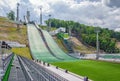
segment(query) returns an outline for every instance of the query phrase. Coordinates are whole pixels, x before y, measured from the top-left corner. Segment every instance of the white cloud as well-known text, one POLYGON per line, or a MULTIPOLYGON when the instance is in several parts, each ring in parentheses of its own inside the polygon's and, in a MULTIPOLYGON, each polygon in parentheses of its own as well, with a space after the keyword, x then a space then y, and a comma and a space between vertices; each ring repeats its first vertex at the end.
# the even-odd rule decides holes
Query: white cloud
POLYGON ((70 5, 66 4, 62 4, 62 7, 61 4, 62 3, 58 3, 53 6, 52 9, 54 9, 54 17, 57 18, 70 20, 74 20, 79 22, 82 23, 93 25, 96 23, 98 26, 107 27, 113 29, 115 28, 113 27, 118 27, 119 22, 120 20, 119 15, 120 17, 119 11, 120 9, 118 8, 111 8, 107 6, 102 4, 103 3, 99 1, 99 2, 94 1, 96 2, 86 1, 86 0, 79 3, 75 3, 70 5), (59 9, 56 9, 56 5, 57 7, 59 9))
POLYGON ((16 7, 17 2, 20 2, 20 0, 11 0, 13 1, 9 0, 3 0, 4 6, 5 6, 11 9, 15 9, 16 7))
POLYGON ((0 5, 3 6, 4 4, 2 0, 0 0, 0 5))
POLYGON ((104 4, 110 7, 120 7, 120 0, 102 0, 103 4, 104 4))
MULTIPOLYGON (((114 0, 117 1, 113 4, 111 2, 113 1, 109 0, 0 0, 0 7, 8 10, 13 9, 15 12, 16 10, 16 3, 19 2, 21 3, 21 9, 20 7, 21 12, 21 16, 23 16, 26 12, 27 9, 31 11, 31 19, 34 20, 39 19, 40 9, 39 9, 42 5, 43 13, 43 20, 48 19, 48 14, 50 14, 53 16, 51 17, 67 20, 72 20, 77 21, 81 23, 92 25, 94 25, 96 22, 98 26, 106 27, 109 28, 114 29, 114 28, 119 26, 120 18, 120 8, 117 6, 115 7, 113 7, 113 5, 115 6, 116 3, 118 6, 117 2, 119 0, 114 0), (8 4, 8 6, 6 5, 4 4, 8 4), (7 7, 10 6, 9 8, 7 7), (29 3, 26 3, 27 2, 29 3), (112 4, 112 7, 111 6, 112 4)), ((3 11, 2 12, 4 15, 3 11)))

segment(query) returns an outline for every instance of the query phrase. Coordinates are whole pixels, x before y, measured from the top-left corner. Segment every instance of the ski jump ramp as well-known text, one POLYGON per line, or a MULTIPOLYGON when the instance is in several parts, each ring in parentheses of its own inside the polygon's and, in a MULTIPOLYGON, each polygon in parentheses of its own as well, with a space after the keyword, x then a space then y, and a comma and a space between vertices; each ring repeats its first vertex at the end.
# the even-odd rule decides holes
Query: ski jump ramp
POLYGON ((41 32, 42 32, 45 39, 44 41, 40 32, 34 24, 27 24, 28 39, 29 41, 30 50, 33 57, 33 58, 37 60, 37 59, 40 60, 47 62, 56 62, 67 61, 71 61, 76 60, 75 58, 71 57, 63 52, 58 46, 54 40, 52 38, 48 32, 44 30, 41 30, 41 32), (54 54, 54 57, 48 49, 46 45, 47 42, 47 44, 50 49, 54 54), (55 58, 58 57, 62 59, 55 58))

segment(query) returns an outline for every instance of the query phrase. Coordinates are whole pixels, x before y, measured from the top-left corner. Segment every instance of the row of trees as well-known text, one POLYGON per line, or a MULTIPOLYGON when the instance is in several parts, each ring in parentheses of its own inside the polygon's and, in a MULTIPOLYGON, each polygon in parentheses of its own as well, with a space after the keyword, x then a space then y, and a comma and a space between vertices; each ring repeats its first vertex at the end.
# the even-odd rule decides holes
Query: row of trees
POLYGON ((107 28, 103 28, 97 27, 89 26, 82 24, 81 24, 77 22, 71 21, 67 21, 56 19, 50 19, 46 21, 45 21, 48 26, 48 22, 50 21, 51 22, 51 26, 54 27, 58 28, 61 27, 66 27, 68 33, 69 29, 73 30, 71 31, 75 33, 76 33, 77 37, 79 37, 83 43, 96 47, 96 34, 95 29, 98 28, 100 31, 99 35, 99 39, 100 49, 106 51, 104 52, 112 53, 116 53, 120 52, 120 51, 116 46, 116 42, 119 41, 120 41, 120 32, 116 32, 112 30, 110 30, 107 28))

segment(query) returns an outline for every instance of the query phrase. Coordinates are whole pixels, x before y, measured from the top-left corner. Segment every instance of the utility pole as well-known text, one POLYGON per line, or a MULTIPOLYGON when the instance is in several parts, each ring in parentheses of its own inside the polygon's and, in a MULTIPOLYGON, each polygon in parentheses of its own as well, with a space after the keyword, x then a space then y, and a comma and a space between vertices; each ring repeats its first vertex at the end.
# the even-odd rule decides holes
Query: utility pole
POLYGON ((69 26, 69 33, 68 31, 70 38, 71 36, 71 26, 69 26))
POLYGON ((100 31, 97 27, 95 31, 96 33, 96 50, 97 48, 96 56, 96 60, 100 59, 99 58, 99 33, 100 31))
POLYGON ((30 11, 27 10, 27 19, 29 23, 30 21, 30 11))
POLYGON ((49 14, 49 21, 48 32, 50 31, 51 27, 51 14, 49 14))
POLYGON ((17 22, 17 28, 19 31, 19 5, 21 4, 17 3, 17 20, 16 18, 17 22))
POLYGON ((40 25, 42 25, 42 6, 40 9, 40 25))
POLYGON ((72 32, 73 26, 71 24, 68 29, 69 29, 69 33, 68 31, 70 38, 72 36, 72 32))

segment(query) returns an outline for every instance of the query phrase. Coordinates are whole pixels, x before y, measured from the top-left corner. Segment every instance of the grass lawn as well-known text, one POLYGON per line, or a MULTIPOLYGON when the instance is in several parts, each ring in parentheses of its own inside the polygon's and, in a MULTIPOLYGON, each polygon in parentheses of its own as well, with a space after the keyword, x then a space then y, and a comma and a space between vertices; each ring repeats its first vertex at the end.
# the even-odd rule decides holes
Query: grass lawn
POLYGON ((82 76, 87 76, 94 81, 120 81, 120 64, 118 63, 113 63, 100 61, 86 60, 79 60, 81 61, 71 62, 60 62, 52 63, 53 65, 58 66, 64 69, 66 69, 72 72, 82 76))
POLYGON ((29 49, 30 48, 25 47, 27 48, 12 48, 12 50, 15 54, 28 58, 28 59, 32 59, 29 49))
POLYGON ((69 38, 69 37, 68 33, 64 33, 64 38, 69 38))

